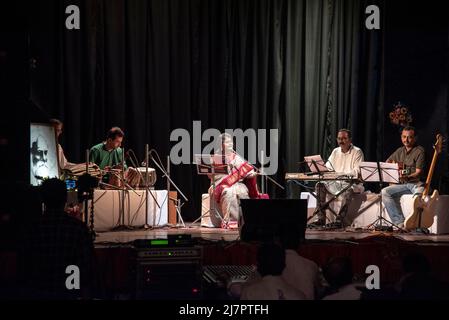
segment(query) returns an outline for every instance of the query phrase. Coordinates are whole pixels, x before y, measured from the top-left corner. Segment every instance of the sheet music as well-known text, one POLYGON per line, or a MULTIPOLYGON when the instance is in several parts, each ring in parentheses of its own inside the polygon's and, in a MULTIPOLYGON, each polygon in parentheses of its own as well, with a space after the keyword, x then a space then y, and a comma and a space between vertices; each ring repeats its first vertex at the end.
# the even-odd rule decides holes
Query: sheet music
POLYGON ((322 159, 321 155, 314 155, 312 156, 305 156, 304 159, 308 166, 311 172, 318 172, 318 171, 322 173, 331 171, 325 164, 324 160, 322 159), (316 166, 314 164, 315 162, 316 166), (317 169, 318 166, 318 170, 317 169))
POLYGON ((226 163, 226 159, 223 163, 223 159, 221 155, 213 154, 215 155, 205 154, 194 154, 198 174, 203 175, 214 173, 217 174, 228 174, 228 166, 226 163), (211 170, 213 166, 214 170, 211 170))
MULTIPOLYGON (((399 183, 399 168, 397 163, 391 163, 379 162, 382 178, 382 182, 387 183, 399 183)), ((366 182, 378 182, 380 181, 379 177, 378 168, 377 162, 361 162, 359 166, 362 180, 366 182)))

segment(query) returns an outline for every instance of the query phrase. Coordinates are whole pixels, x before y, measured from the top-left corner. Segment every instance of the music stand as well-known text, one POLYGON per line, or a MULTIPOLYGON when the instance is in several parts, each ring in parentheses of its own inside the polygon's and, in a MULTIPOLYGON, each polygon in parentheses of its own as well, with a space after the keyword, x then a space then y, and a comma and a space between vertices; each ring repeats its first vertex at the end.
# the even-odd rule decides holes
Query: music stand
MULTIPOLYGON (((378 162, 362 162, 359 167, 360 167, 361 179, 365 182, 379 182, 380 189, 382 189, 384 183, 399 183, 399 169, 397 163, 388 163, 382 162, 376 161, 378 162)), ((404 231, 402 228, 388 220, 383 217, 383 210, 382 193, 381 191, 378 197, 380 203, 379 206, 379 214, 375 221, 368 225, 366 229, 371 229, 374 227, 374 231, 392 231, 392 227, 395 227, 399 230, 404 231), (383 225, 384 221, 387 225, 383 225)))
POLYGON ((321 176, 325 173, 332 172, 334 171, 329 169, 326 165, 326 164, 320 155, 316 155, 312 156, 305 156, 304 158, 305 162, 309 168, 311 172, 307 174, 317 174, 321 176))
MULTIPOLYGON (((215 174, 221 174, 228 175, 228 165, 223 160, 221 155, 214 155, 206 154, 204 155, 195 155, 195 160, 197 167, 197 171, 198 175, 210 175, 212 183, 212 198, 214 195, 216 186, 215 185, 215 174)), ((204 217, 210 216, 211 212, 212 212, 220 219, 223 224, 224 220, 218 211, 215 205, 215 199, 210 198, 210 206, 209 210, 202 214, 197 219, 192 222, 192 225, 204 217)))

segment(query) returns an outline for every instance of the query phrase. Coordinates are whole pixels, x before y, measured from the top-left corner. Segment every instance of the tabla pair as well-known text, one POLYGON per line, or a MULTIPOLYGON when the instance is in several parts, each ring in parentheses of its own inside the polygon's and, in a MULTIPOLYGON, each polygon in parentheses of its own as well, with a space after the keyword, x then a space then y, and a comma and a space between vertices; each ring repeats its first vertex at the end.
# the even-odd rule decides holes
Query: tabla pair
MULTIPOLYGON (((146 184, 145 181, 146 171, 146 167, 133 168, 135 167, 129 167, 124 174, 124 179, 127 185, 134 189, 140 189, 145 188, 146 184)), ((120 169, 113 169, 110 171, 110 175, 108 184, 117 188, 123 188, 123 182, 121 178, 121 173, 120 169)), ((152 187, 156 182, 157 177, 156 176, 156 172, 154 168, 148 168, 148 187, 152 187)))

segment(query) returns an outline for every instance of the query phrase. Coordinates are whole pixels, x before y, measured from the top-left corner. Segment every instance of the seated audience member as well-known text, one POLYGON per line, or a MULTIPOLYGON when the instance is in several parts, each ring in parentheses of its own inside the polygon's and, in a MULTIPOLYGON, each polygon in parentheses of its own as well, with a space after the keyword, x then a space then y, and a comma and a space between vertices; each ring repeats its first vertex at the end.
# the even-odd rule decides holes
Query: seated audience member
POLYGON ((257 270, 261 277, 260 279, 251 282, 242 287, 241 300, 302 300, 306 299, 304 293, 290 285, 283 279, 282 274, 285 267, 285 251, 279 246, 275 244, 264 244, 258 249, 257 260, 257 270))
MULTIPOLYGON (((304 293, 307 300, 314 300, 316 297, 321 295, 324 288, 321 284, 322 275, 316 263, 299 255, 297 251, 300 244, 300 233, 297 229, 290 226, 283 227, 280 233, 281 235, 279 239, 281 246, 285 251, 285 262, 286 266, 282 273, 282 278, 290 285, 304 293)), ((245 284, 239 281, 234 283, 232 282, 228 283, 228 293, 232 298, 236 298, 240 297, 242 288, 245 284)), ((255 270, 248 278, 246 284, 261 279, 261 275, 255 270)))
POLYGON ((396 286, 397 291, 400 299, 449 299, 449 289, 448 285, 436 279, 431 273, 431 267, 429 262, 424 255, 417 253, 410 253, 405 256, 402 261, 403 275, 396 286))
POLYGON ((285 281, 292 286, 301 291, 305 294, 307 300, 314 300, 316 291, 319 291, 320 284, 319 279, 319 269, 316 263, 299 255, 297 251, 300 244, 299 232, 295 232, 295 229, 287 228, 281 232, 280 242, 285 252, 286 259, 285 260, 286 266, 282 273, 282 276, 285 281))
POLYGON ((13 248, 22 237, 25 232, 29 232, 28 229, 33 226, 42 214, 42 207, 38 187, 31 186, 27 183, 18 182, 14 183, 8 183, 1 186, 0 194, 2 194, 7 201, 0 201, 0 240, 0 246, 8 244, 9 248, 13 248))
MULTIPOLYGON (((93 242, 87 226, 79 220, 66 214, 64 208, 67 197, 67 192, 65 183, 57 179, 51 179, 43 182, 41 189, 41 196, 46 209, 44 213, 29 232, 24 235, 23 240, 19 248, 19 272, 21 284, 24 289, 24 298, 35 298, 66 299, 87 297, 91 284, 93 252, 93 242), (68 266, 78 266, 80 277, 79 290, 69 290, 65 284, 71 273, 66 273, 68 266)), ((74 279, 69 283, 76 284, 74 279)))
POLYGON ((42 215, 42 207, 38 187, 32 187, 29 183, 15 182, 1 184, 0 191, 6 201, 0 201, 0 278, 0 299, 21 299, 21 292, 17 280, 17 263, 16 265, 17 250, 23 238, 27 233, 32 232, 35 225, 42 215))
POLYGON ((351 260, 347 257, 338 257, 331 260, 324 268, 323 273, 326 280, 330 286, 329 295, 328 293, 322 300, 360 300, 362 291, 357 288, 353 282, 353 273, 352 269, 351 260))

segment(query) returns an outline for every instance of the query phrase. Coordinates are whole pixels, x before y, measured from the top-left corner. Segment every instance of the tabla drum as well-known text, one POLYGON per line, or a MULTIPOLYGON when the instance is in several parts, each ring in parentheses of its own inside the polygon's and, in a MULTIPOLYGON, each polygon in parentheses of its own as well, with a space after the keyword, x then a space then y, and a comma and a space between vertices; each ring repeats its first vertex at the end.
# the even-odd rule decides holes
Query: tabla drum
POLYGON ((140 172, 139 178, 140 177, 139 187, 141 188, 145 188, 146 184, 146 179, 148 182, 148 187, 152 187, 155 185, 157 178, 156 174, 156 170, 153 168, 148 168, 148 175, 146 175, 146 167, 140 167, 136 169, 140 172))
POLYGON ((123 187, 123 183, 121 177, 121 170, 117 169, 111 169, 108 173, 109 178, 108 181, 108 185, 110 186, 105 186, 105 189, 119 189, 123 187))
POLYGON ((140 177, 139 173, 136 168, 132 167, 129 167, 126 172, 125 175, 127 184, 132 188, 134 188, 134 189, 139 187, 140 177))

